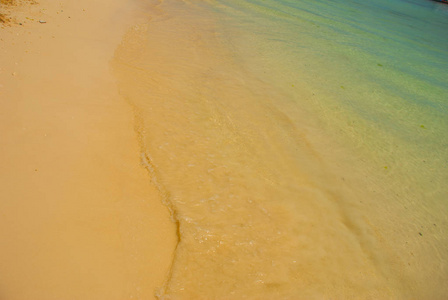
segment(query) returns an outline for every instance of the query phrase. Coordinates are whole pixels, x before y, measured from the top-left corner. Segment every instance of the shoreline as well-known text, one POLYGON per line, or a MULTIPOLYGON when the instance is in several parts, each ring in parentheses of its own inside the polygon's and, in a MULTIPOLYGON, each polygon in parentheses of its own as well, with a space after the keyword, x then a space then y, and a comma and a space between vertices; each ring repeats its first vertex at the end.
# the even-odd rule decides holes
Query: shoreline
MULTIPOLYGON (((406 172, 409 162, 421 160, 419 174, 434 174, 424 152, 419 160, 402 154, 403 161, 394 159, 407 145, 398 143, 397 137, 381 134, 360 116, 337 103, 350 103, 374 87, 388 96, 388 89, 343 77, 342 87, 335 79, 339 67, 321 63, 314 55, 318 39, 300 40, 311 47, 302 53, 292 42, 298 33, 289 24, 314 30, 312 25, 268 18, 250 7, 233 10, 238 1, 225 1, 229 7, 202 2, 113 0, 90 3, 86 0, 53 4, 46 0, 42 4, 18 7, 14 21, 23 24, 3 28, 0 44, 0 129, 0 166, 4 200, 0 202, 0 237, 7 246, 0 250, 0 299, 119 299, 233 297, 248 298, 298 298, 347 297, 391 299, 409 297, 440 299, 444 294, 444 217, 443 192, 443 179, 406 172), (431 196, 422 187, 436 178, 431 196), (418 181, 410 190, 405 186, 418 181)), ((405 127, 430 142, 429 133, 443 132, 423 120, 416 127, 412 117, 405 127)), ((381 58, 376 56, 370 70, 388 70, 381 58)), ((296 17, 303 16, 299 5, 296 17)))
MULTIPOLYGON (((142 121, 139 130, 145 143, 143 150, 148 156, 157 178, 168 191, 167 202, 174 206, 181 236, 170 278, 163 294, 176 298, 224 297, 231 294, 249 298, 279 298, 294 295, 298 298, 347 297, 393 299, 403 297, 438 297, 443 294, 435 280, 431 285, 423 283, 430 273, 416 273, 416 264, 434 265, 438 262, 423 259, 435 240, 427 239, 424 247, 420 247, 423 234, 416 230, 415 215, 422 225, 430 221, 426 212, 409 214, 399 201, 388 204, 389 199, 400 200, 393 190, 381 184, 391 168, 367 169, 372 165, 369 155, 358 156, 357 147, 347 147, 330 134, 313 112, 309 104, 331 96, 302 83, 300 73, 268 63, 280 52, 274 47, 271 53, 262 47, 272 43, 261 33, 257 44, 256 31, 246 26, 240 10, 233 20, 230 12, 217 13, 214 6, 187 4, 176 1, 166 1, 151 15, 150 22, 134 27, 124 38, 116 53, 117 78, 123 95, 135 108, 142 121)), ((435 221, 428 230, 436 235, 440 222, 435 221)), ((433 279, 444 280, 442 271, 433 279)), ((276 26, 266 26, 266 32, 276 26)), ((353 128, 350 123, 341 128, 353 128)))
POLYGON ((132 110, 120 96, 108 64, 127 27, 133 23, 135 4, 129 1, 97 2, 67 0, 62 2, 39 1, 40 4, 11 8, 11 16, 23 25, 12 24, 1 28, 0 87, 1 106, 0 127, 2 131, 0 154, 2 169, 0 176, 3 187, 3 199, 1 203, 0 236, 3 245, 0 251, 0 289, 4 298, 11 299, 70 299, 75 298, 114 299, 150 299, 162 284, 170 266, 176 241, 175 224, 171 222, 168 210, 162 203, 158 192, 140 161, 139 147, 134 130, 134 118, 132 110))

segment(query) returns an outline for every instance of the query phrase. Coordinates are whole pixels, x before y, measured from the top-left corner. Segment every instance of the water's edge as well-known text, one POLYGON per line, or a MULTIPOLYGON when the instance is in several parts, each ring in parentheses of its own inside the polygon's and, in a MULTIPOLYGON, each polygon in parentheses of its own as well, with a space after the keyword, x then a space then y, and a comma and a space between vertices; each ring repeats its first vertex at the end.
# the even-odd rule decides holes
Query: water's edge
MULTIPOLYGON (((425 202, 418 200, 428 195, 414 186, 400 187, 395 180, 406 174, 392 158, 385 166, 363 150, 374 138, 368 141, 351 140, 361 146, 344 145, 337 131, 341 119, 362 123, 363 119, 353 115, 346 115, 346 108, 339 106, 331 107, 334 96, 326 90, 308 84, 309 78, 283 80, 291 71, 286 67, 276 69, 272 61, 259 62, 257 56, 242 60, 248 46, 240 42, 250 38, 257 45, 263 41, 238 30, 223 27, 215 12, 206 6, 170 1, 154 2, 149 23, 133 26, 116 52, 113 64, 122 95, 133 108, 136 122, 135 128, 141 150, 141 160, 177 225, 178 245, 165 285, 158 293, 158 298, 203 298, 229 295, 245 298, 275 297, 312 299, 322 297, 343 297, 405 299, 410 297, 442 299, 447 291, 441 288, 447 275, 443 263, 446 253, 439 248, 444 244, 447 224, 444 203, 439 201, 447 192, 440 188, 445 179, 436 176, 434 195, 425 202), (320 122, 316 113, 327 113, 329 117, 320 122), (273 74, 263 75, 266 70, 272 70, 273 74), (327 124, 337 124, 332 129, 327 124)), ((351 124, 354 137, 361 135, 351 124)), ((365 128, 374 123, 367 122, 360 127, 365 128)), ((373 131, 361 134, 378 134, 373 131)))

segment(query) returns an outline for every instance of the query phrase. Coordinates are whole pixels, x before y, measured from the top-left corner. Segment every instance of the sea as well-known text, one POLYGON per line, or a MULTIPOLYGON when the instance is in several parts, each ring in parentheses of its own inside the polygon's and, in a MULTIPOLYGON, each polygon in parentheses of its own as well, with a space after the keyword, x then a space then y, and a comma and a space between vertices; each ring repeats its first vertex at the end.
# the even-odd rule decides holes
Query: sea
POLYGON ((157 292, 158 299, 448 299, 448 279, 448 4, 425 0, 143 0, 140 4, 142 17, 126 34, 116 52, 112 64, 122 96, 134 111, 135 132, 139 141, 141 162, 177 227, 178 242, 166 281, 157 292))

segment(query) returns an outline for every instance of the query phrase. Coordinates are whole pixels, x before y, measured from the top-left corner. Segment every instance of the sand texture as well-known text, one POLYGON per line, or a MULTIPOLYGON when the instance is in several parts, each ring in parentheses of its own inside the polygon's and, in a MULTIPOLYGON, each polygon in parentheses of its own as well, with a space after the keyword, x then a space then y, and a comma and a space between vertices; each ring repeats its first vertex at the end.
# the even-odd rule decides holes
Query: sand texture
POLYGON ((170 265, 175 242, 175 228, 165 207, 161 204, 159 194, 152 184, 147 172, 140 163, 140 148, 135 137, 133 112, 120 96, 109 70, 109 62, 135 7, 125 1, 44 1, 38 4, 2 5, 2 13, 9 22, 0 26, 0 188, 0 299, 152 299, 155 290, 162 284, 170 265))
POLYGON ((438 31, 446 20, 431 7, 398 0, 313 2, 282 0, 100 0, 26 1, 0 0, 0 300, 143 299, 447 299, 448 223, 446 155, 446 87, 444 74, 445 32, 438 31), (413 24, 423 24, 428 33, 413 24))

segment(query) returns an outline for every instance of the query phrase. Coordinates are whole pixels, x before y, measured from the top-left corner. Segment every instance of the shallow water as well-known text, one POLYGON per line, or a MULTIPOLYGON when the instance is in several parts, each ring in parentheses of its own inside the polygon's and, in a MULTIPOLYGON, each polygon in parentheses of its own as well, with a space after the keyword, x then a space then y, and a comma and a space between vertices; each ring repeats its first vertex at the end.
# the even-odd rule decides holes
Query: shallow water
POLYGON ((448 23, 448 10, 441 4, 424 1, 377 1, 373 3, 358 1, 236 1, 231 0, 189 1, 148 1, 148 22, 134 26, 117 49, 113 65, 123 96, 134 109, 136 133, 140 143, 142 162, 177 223, 179 242, 166 284, 158 292, 159 298, 172 299, 230 298, 335 299, 444 299, 448 293, 447 246, 447 152, 448 38, 445 33, 448 23))

